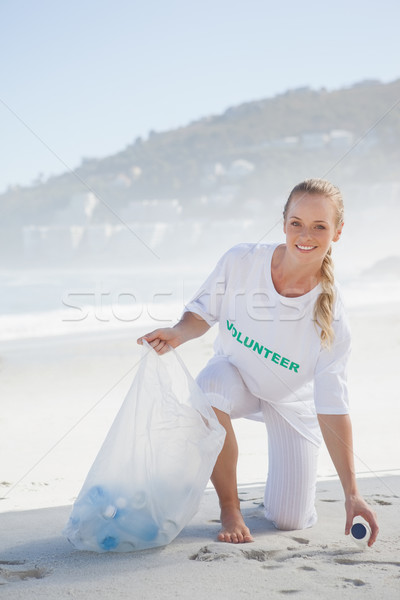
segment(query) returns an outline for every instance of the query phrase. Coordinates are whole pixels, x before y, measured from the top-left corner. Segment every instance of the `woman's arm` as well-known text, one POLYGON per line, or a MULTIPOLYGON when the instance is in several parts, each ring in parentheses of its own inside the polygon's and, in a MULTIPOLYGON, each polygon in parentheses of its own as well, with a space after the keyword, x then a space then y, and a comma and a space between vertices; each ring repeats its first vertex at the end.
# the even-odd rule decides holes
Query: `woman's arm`
POLYGON ((346 520, 345 533, 347 536, 350 532, 354 517, 361 516, 368 522, 371 528, 371 535, 368 545, 371 546, 375 541, 379 530, 375 514, 361 496, 357 488, 354 464, 351 420, 348 414, 340 415, 333 415, 319 414, 318 418, 322 434, 326 445, 342 484, 345 496, 346 520))
POLYGON ((174 348, 189 340, 203 335, 210 327, 207 322, 195 313, 189 312, 185 312, 179 322, 173 328, 163 328, 155 330, 141 337, 136 342, 141 345, 144 339, 160 354, 168 352, 170 346, 174 348))

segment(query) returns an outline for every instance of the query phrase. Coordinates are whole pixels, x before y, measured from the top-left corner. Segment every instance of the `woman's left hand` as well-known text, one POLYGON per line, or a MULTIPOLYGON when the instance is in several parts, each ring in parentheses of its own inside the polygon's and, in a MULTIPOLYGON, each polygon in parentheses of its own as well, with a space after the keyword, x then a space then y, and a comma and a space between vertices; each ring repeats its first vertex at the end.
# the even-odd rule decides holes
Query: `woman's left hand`
POLYGON ((367 521, 371 529, 371 535, 367 545, 371 547, 375 541, 378 535, 379 529, 375 512, 373 511, 361 496, 357 494, 358 495, 352 495, 347 497, 345 502, 346 518, 345 535, 349 535, 353 523, 353 519, 357 516, 360 516, 367 521))

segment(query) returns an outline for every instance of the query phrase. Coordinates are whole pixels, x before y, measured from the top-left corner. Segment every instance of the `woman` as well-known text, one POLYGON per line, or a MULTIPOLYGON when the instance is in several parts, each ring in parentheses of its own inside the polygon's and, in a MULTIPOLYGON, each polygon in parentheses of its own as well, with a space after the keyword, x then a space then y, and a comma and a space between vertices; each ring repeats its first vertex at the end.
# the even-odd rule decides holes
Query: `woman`
POLYGON ((220 501, 222 529, 218 536, 219 541, 238 543, 254 541, 241 515, 237 491, 236 470, 238 450, 231 419, 243 416, 263 419, 267 426, 269 467, 264 499, 265 515, 278 529, 291 530, 310 527, 316 522, 315 495, 318 452, 322 435, 341 481, 345 496, 346 521, 345 534, 349 534, 354 517, 360 515, 370 524, 372 532, 369 545, 373 545, 378 533, 376 516, 357 491, 353 458, 351 421, 348 412, 346 377, 346 365, 350 349, 350 334, 339 293, 334 283, 331 243, 339 240, 343 226, 343 204, 340 191, 326 180, 310 179, 299 184, 292 190, 284 209, 285 244, 241 244, 228 251, 191 302, 187 306, 182 318, 174 327, 158 329, 142 337, 160 354, 204 333, 218 321, 219 332, 215 345, 215 354, 197 378, 199 385, 208 396, 220 422, 226 430, 226 438, 211 477, 220 501))

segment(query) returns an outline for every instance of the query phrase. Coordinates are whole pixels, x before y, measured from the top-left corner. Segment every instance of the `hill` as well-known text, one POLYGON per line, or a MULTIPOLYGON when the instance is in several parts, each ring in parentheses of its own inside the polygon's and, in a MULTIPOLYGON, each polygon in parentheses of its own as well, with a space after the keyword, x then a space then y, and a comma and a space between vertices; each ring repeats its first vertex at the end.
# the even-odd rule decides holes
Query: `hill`
MULTIPOLYGON (((199 197, 222 194, 239 203, 250 197, 263 198, 289 188, 300 178, 326 174, 339 183, 364 180, 376 181, 397 179, 400 149, 400 107, 392 108, 400 98, 400 79, 390 84, 370 82, 331 92, 306 88, 290 91, 272 98, 248 103, 227 109, 223 114, 206 118, 177 129, 161 133, 151 132, 147 140, 139 138, 124 150, 104 159, 84 159, 74 173, 66 173, 30 187, 15 187, 0 196, 3 218, 27 222, 51 222, 54 211, 64 209, 73 197, 91 190, 116 210, 130 202, 146 199, 177 199, 194 211, 199 197)), ((115 220, 109 210, 98 207, 96 221, 115 220)))
MULTIPOLYGON (((207 117, 171 131, 150 133, 147 139, 138 138, 120 153, 101 159, 86 158, 78 168, 29 187, 13 187, 0 196, 1 226, 0 247, 5 253, 12 249, 14 257, 28 257, 43 237, 58 241, 64 235, 68 249, 82 247, 81 240, 89 234, 75 228, 90 228, 92 252, 96 253, 94 226, 135 224, 161 222, 180 222, 212 215, 212 220, 256 218, 269 205, 282 204, 293 184, 307 177, 327 177, 342 187, 363 188, 362 193, 352 194, 352 202, 375 202, 374 196, 367 200, 368 187, 377 183, 390 186, 399 180, 400 148, 400 80, 385 84, 375 81, 367 81, 336 91, 297 89, 273 97, 228 108, 223 114, 207 117)), ((52 252, 50 240, 42 254, 42 258, 52 252)), ((151 239, 159 239, 160 233, 152 230, 151 239)), ((101 235, 104 239, 110 236, 105 229, 101 235)))

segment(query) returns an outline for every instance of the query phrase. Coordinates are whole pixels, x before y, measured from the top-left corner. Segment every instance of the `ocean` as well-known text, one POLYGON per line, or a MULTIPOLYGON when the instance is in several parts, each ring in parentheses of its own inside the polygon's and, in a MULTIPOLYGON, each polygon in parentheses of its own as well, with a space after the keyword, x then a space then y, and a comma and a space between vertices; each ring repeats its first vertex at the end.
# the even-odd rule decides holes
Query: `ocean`
MULTIPOLYGON (((80 271, 45 269, 6 271, 0 271, 0 342, 8 340, 77 334, 92 332, 105 333, 135 327, 152 328, 172 326, 180 316, 185 305, 207 276, 207 272, 184 272, 180 266, 167 272, 136 269, 115 271, 104 271, 84 270, 80 271)), ((370 277, 348 277, 339 282, 344 301, 349 310, 364 309, 374 305, 400 302, 400 280, 394 276, 381 279, 370 277)))

